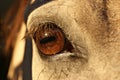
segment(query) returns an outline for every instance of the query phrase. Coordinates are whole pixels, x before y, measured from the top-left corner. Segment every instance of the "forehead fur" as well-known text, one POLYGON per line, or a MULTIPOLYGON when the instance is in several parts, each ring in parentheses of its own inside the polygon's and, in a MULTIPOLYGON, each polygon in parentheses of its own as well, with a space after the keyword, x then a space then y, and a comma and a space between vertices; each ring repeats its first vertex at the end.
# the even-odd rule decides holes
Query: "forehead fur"
MULTIPOLYGON (((107 36, 112 37, 112 33, 116 33, 113 35, 117 35, 120 33, 115 31, 117 30, 118 32, 119 26, 119 18, 120 20, 119 12, 120 14, 119 7, 120 9, 119 4, 120 1, 118 0, 117 0, 117 4, 114 0, 113 1, 109 1, 105 0, 101 1, 97 0, 98 1, 94 0, 78 0, 72 1, 56 0, 54 1, 53 1, 48 4, 44 4, 44 6, 42 7, 39 6, 38 9, 35 10, 33 15, 31 16, 39 16, 42 14, 40 13, 46 12, 47 15, 49 16, 50 13, 47 13, 46 11, 52 12, 52 15, 54 15, 54 14, 62 12, 62 8, 61 9, 59 8, 58 11, 59 12, 53 12, 59 7, 61 6, 63 7, 66 6, 66 10, 68 11, 68 14, 72 15, 75 20, 76 20, 78 24, 83 25, 83 24, 85 25, 86 23, 86 26, 83 27, 86 27, 90 31, 92 35, 95 30, 97 34, 96 35, 95 33, 96 37, 101 37, 98 39, 103 39, 109 37, 107 36), (77 12, 73 12, 76 10, 77 10, 77 12), (72 6, 67 6, 67 5, 71 5, 72 6), (71 8, 74 7, 74 9, 71 8), (68 7, 69 9, 69 10, 67 9, 68 7), (87 25, 89 24, 90 24, 89 26, 87 25), (53 10, 54 8, 55 10, 53 10), (74 4, 71 4, 72 3, 74 4), (47 7, 48 6, 50 7, 47 7), (91 28, 90 26, 91 25, 91 28)), ((64 15, 59 14, 62 16, 64 15)))

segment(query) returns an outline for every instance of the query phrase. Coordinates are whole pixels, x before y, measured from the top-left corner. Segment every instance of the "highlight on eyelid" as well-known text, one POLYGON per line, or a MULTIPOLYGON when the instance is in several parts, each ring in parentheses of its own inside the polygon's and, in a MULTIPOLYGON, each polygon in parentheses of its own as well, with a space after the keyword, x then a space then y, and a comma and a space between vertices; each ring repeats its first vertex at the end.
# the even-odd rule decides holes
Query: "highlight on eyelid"
POLYGON ((56 24, 52 23, 48 22, 50 23, 45 23, 41 26, 38 28, 37 29, 35 32, 33 37, 34 39, 38 49, 42 54, 50 56, 50 55, 54 55, 62 51, 64 47, 65 43, 65 37, 63 32, 56 24))

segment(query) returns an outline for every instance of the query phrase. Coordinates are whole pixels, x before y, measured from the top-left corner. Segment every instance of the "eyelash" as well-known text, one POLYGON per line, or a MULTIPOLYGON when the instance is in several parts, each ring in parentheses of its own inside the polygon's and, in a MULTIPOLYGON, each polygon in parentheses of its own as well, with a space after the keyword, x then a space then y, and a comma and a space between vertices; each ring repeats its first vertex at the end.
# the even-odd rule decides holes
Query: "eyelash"
POLYGON ((43 25, 46 25, 50 23, 55 24, 52 22, 46 22, 44 23, 40 23, 39 25, 31 26, 29 30, 27 29, 26 33, 25 38, 28 37, 29 37, 33 38, 35 33, 38 29, 45 29, 43 30, 47 29, 47 27, 43 25))

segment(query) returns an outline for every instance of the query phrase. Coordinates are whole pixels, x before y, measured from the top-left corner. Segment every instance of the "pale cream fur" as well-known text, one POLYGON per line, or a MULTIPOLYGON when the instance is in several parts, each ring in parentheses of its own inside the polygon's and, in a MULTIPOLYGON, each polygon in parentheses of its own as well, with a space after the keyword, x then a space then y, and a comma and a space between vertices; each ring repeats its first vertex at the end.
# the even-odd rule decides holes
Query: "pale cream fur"
POLYGON ((44 60, 40 56, 33 39, 33 50, 32 71, 32 76, 33 80, 120 80, 120 0, 69 0, 54 0, 34 10, 29 16, 27 22, 27 26, 29 33, 33 27, 37 27, 42 23, 48 22, 52 22, 60 26, 60 28, 64 31, 67 38, 78 51, 72 52, 73 53, 67 52, 61 53, 61 55, 54 56, 49 59, 44 60), (81 60, 81 58, 73 60, 74 59, 67 58, 72 54, 76 54, 83 57, 81 60))

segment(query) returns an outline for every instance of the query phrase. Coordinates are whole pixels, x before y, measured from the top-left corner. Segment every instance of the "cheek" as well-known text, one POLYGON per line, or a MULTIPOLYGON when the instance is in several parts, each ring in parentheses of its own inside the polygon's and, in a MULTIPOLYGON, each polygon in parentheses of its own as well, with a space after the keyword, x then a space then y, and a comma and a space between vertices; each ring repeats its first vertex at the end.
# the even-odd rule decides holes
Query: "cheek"
POLYGON ((43 60, 39 54, 39 53, 34 41, 33 42, 33 53, 32 68, 32 76, 33 80, 58 80, 56 79, 65 80, 75 80, 73 79, 80 80, 85 80, 83 79, 87 80, 91 78, 91 79, 92 80, 92 78, 97 79, 95 80, 100 80, 97 78, 97 74, 95 72, 88 69, 87 65, 83 65, 81 62, 81 59, 76 60, 67 58, 64 60, 65 59, 51 61, 47 61, 43 60))

